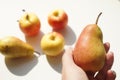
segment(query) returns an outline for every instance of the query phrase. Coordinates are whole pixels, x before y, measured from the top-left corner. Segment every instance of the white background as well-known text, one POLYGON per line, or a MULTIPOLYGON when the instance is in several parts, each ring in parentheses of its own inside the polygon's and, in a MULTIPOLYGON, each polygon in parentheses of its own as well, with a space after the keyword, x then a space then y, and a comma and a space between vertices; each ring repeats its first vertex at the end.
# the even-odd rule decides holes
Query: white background
MULTIPOLYGON (((15 36, 26 42, 27 42, 33 46, 37 51, 41 52, 41 50, 39 46, 39 42, 40 42, 42 36, 47 33, 52 31, 52 30, 47 21, 47 16, 50 11, 57 8, 61 8, 65 10, 69 17, 68 27, 65 30, 61 31, 65 38, 66 43, 65 48, 69 46, 74 46, 75 43, 82 29, 88 24, 94 23, 97 16, 100 12, 104 12, 103 13, 99 20, 98 24, 101 28, 103 32, 104 37, 103 40, 105 42, 110 42, 111 46, 110 51, 114 51, 115 58, 114 63, 112 69, 116 71, 117 75, 117 76, 116 80, 120 80, 120 55, 119 57, 120 51, 120 35, 119 37, 120 31, 120 0, 0 0, 0 38, 7 36, 15 36), (24 34, 20 31, 17 20, 19 20, 19 19, 23 13, 21 9, 25 9, 28 12, 32 12, 36 13, 41 21, 41 27, 40 34, 37 36, 33 38, 29 38, 24 36, 24 34)), ((3 80, 53 80, 61 80, 61 67, 62 69, 61 60, 61 56, 56 57, 52 58, 50 57, 46 57, 42 52, 40 57, 36 56, 31 59, 8 60, 2 55, 0 55, 0 79, 3 80)))

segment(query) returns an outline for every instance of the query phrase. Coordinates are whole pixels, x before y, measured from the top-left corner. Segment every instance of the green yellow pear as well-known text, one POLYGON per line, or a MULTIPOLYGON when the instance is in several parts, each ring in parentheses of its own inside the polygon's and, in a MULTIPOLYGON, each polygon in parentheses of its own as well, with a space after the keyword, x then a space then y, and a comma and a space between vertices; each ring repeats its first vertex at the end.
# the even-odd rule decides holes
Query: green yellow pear
POLYGON ((90 71, 94 72, 98 71, 104 66, 105 60, 105 56, 106 52, 103 44, 103 35, 101 30, 97 24, 99 16, 103 13, 100 13, 98 16, 95 24, 90 24, 85 27, 81 33, 78 39, 76 45, 75 43, 75 47, 73 51, 73 56, 75 63, 79 66, 84 70, 86 71, 90 71))
POLYGON ((8 37, 4 37, 4 38, 0 40, 0 49, 1 55, 2 53, 5 57, 14 58, 22 57, 29 56, 33 55, 34 51, 33 47, 27 43, 26 43, 19 39, 13 36, 6 36, 8 37))

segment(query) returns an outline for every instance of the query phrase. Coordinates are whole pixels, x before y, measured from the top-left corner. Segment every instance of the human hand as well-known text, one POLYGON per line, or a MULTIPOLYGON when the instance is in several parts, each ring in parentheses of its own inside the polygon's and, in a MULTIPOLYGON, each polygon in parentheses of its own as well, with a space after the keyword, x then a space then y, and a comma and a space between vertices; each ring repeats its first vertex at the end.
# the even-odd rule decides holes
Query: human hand
POLYGON ((112 64, 113 66, 114 58, 113 52, 108 52, 110 47, 110 44, 109 43, 105 43, 104 46, 106 50, 107 54, 106 55, 106 61, 104 66, 97 74, 92 72, 86 72, 81 68, 75 64, 73 59, 72 52, 72 48, 69 48, 68 51, 67 49, 63 55, 62 60, 62 65, 63 63, 62 70, 62 80, 115 80, 116 76, 115 72, 111 70, 112 64))

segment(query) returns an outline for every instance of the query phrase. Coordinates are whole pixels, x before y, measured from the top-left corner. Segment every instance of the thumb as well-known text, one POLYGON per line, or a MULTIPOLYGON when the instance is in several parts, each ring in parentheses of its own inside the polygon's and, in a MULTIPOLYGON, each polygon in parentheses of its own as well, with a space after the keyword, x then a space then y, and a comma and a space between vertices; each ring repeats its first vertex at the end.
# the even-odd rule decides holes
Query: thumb
POLYGON ((69 65, 74 64, 72 53, 73 48, 72 47, 68 47, 70 48, 66 49, 63 55, 62 59, 63 67, 64 65, 71 66, 69 65))
POLYGON ((79 67, 74 63, 72 50, 74 50, 72 48, 68 48, 67 50, 66 48, 64 55, 63 53, 62 61, 62 65, 63 63, 62 68, 62 80, 82 80, 84 77, 84 80, 88 80, 86 73, 82 70, 83 69, 79 67))
POLYGON ((107 43, 104 43, 104 46, 107 54, 108 50, 109 52, 110 47, 110 43, 109 42, 105 42, 107 43))

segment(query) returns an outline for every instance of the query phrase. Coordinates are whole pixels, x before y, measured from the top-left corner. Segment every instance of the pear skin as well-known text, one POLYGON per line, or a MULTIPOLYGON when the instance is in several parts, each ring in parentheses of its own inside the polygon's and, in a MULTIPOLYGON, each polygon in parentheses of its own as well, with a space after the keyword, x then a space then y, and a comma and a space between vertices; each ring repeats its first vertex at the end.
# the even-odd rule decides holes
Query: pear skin
POLYGON ((75 63, 79 66, 84 70, 86 71, 90 71, 95 72, 100 70, 104 65, 105 61, 105 57, 106 53, 103 43, 103 35, 101 30, 97 24, 98 19, 100 15, 100 13, 96 21, 96 24, 90 24, 85 27, 81 33, 75 45, 75 47, 73 51, 73 56, 75 63))
POLYGON ((26 43, 19 39, 15 37, 11 36, 8 36, 0 40, 0 49, 1 55, 2 53, 5 57, 14 58, 22 57, 29 56, 33 55, 34 51, 33 47, 27 43, 26 43))

